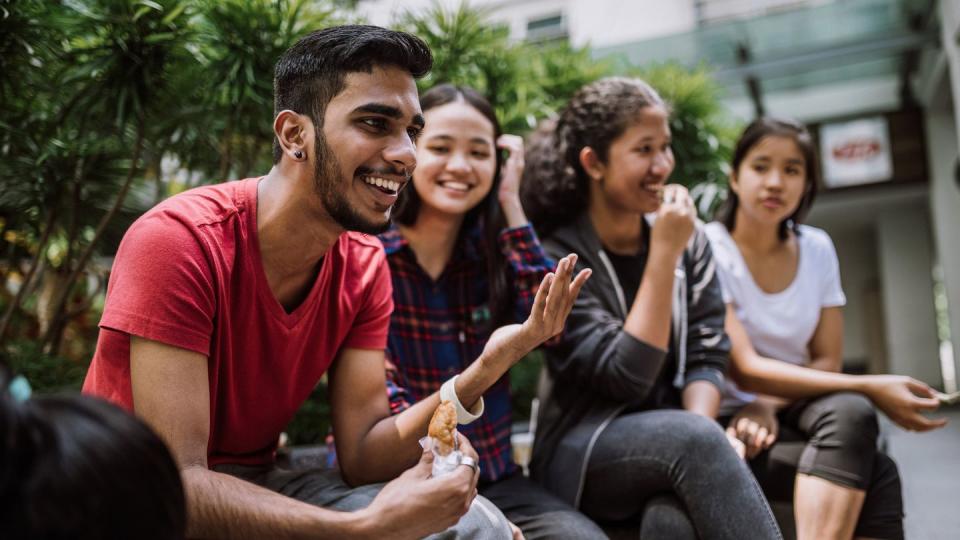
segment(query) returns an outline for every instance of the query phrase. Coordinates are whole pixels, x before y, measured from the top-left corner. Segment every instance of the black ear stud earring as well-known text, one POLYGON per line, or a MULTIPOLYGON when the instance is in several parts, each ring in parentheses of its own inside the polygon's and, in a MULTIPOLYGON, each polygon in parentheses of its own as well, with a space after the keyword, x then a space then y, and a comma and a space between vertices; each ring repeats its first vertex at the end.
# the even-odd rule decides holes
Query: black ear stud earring
POLYGON ((299 160, 302 159, 303 159, 303 153, 301 150, 298 150, 294 151, 294 157, 299 160))

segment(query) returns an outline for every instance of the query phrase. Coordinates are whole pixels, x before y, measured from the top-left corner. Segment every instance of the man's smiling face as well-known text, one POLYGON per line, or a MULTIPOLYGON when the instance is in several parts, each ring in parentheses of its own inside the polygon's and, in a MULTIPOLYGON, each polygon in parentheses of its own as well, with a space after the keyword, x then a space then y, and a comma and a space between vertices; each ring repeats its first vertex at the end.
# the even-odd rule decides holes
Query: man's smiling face
POLYGON ((400 190, 406 186, 416 165, 415 140, 424 125, 414 78, 405 69, 389 66, 379 66, 367 72, 348 73, 344 80, 344 89, 331 100, 325 110, 323 125, 317 131, 315 143, 315 187, 325 211, 344 229, 373 234, 380 232, 388 226, 391 211, 400 190))

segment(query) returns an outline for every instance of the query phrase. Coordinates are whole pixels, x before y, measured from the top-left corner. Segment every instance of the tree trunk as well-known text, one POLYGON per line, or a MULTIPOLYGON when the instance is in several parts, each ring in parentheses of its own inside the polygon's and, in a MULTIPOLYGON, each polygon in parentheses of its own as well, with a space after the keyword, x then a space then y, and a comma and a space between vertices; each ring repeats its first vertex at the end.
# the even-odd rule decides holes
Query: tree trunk
POLYGON ((36 253, 32 259, 28 270, 16 295, 7 307, 0 321, 0 346, 5 342, 6 334, 13 316, 30 288, 30 284, 41 264, 44 253, 52 231, 55 225, 58 207, 56 204, 51 210, 45 223, 41 237, 38 242, 36 253))
POLYGON ((96 245, 104 233, 107 227, 122 206, 131 187, 137 172, 144 141, 145 120, 139 117, 137 125, 136 136, 131 164, 124 183, 121 188, 113 205, 101 219, 90 242, 81 254, 78 261, 68 276, 54 304, 55 319, 41 341, 44 352, 52 355, 58 351, 63 330, 68 322, 68 313, 65 309, 71 293, 80 275, 86 267, 94 251, 96 245))

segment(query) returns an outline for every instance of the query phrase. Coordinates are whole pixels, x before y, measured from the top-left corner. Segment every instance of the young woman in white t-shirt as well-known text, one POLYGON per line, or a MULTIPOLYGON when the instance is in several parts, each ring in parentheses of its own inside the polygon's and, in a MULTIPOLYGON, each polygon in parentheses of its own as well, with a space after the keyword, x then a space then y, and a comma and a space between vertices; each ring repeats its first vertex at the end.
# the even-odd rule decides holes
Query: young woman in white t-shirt
POLYGON ((897 466, 877 448, 878 426, 873 404, 906 429, 923 431, 942 426, 946 421, 927 419, 919 411, 936 409, 938 403, 928 385, 908 377, 888 375, 842 375, 842 307, 845 303, 834 246, 825 231, 799 224, 813 201, 819 177, 812 137, 802 124, 764 117, 749 124, 735 148, 728 199, 717 221, 706 226, 728 310, 726 328, 732 342, 729 386, 720 413, 727 420, 728 432, 744 441, 752 467, 769 499, 793 500, 798 539, 902 538, 902 504, 897 466))

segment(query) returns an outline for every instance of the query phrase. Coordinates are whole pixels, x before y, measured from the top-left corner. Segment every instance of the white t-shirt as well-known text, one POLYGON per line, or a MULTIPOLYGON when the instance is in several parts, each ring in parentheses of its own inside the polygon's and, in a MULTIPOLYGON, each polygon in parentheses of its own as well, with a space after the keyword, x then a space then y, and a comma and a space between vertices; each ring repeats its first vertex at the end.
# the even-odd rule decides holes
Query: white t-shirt
MULTIPOLYGON (((842 306, 847 302, 841 286, 837 255, 833 243, 825 231, 801 224, 797 238, 799 259, 796 277, 785 290, 774 294, 765 293, 755 282, 737 246, 724 225, 718 221, 706 225, 705 230, 711 245, 725 302, 732 305, 756 351, 763 356, 804 366, 810 359, 808 346, 818 325, 822 308, 842 306)), ((728 378, 727 387, 721 407, 721 414, 730 414, 755 398, 753 394, 742 391, 728 378)))

